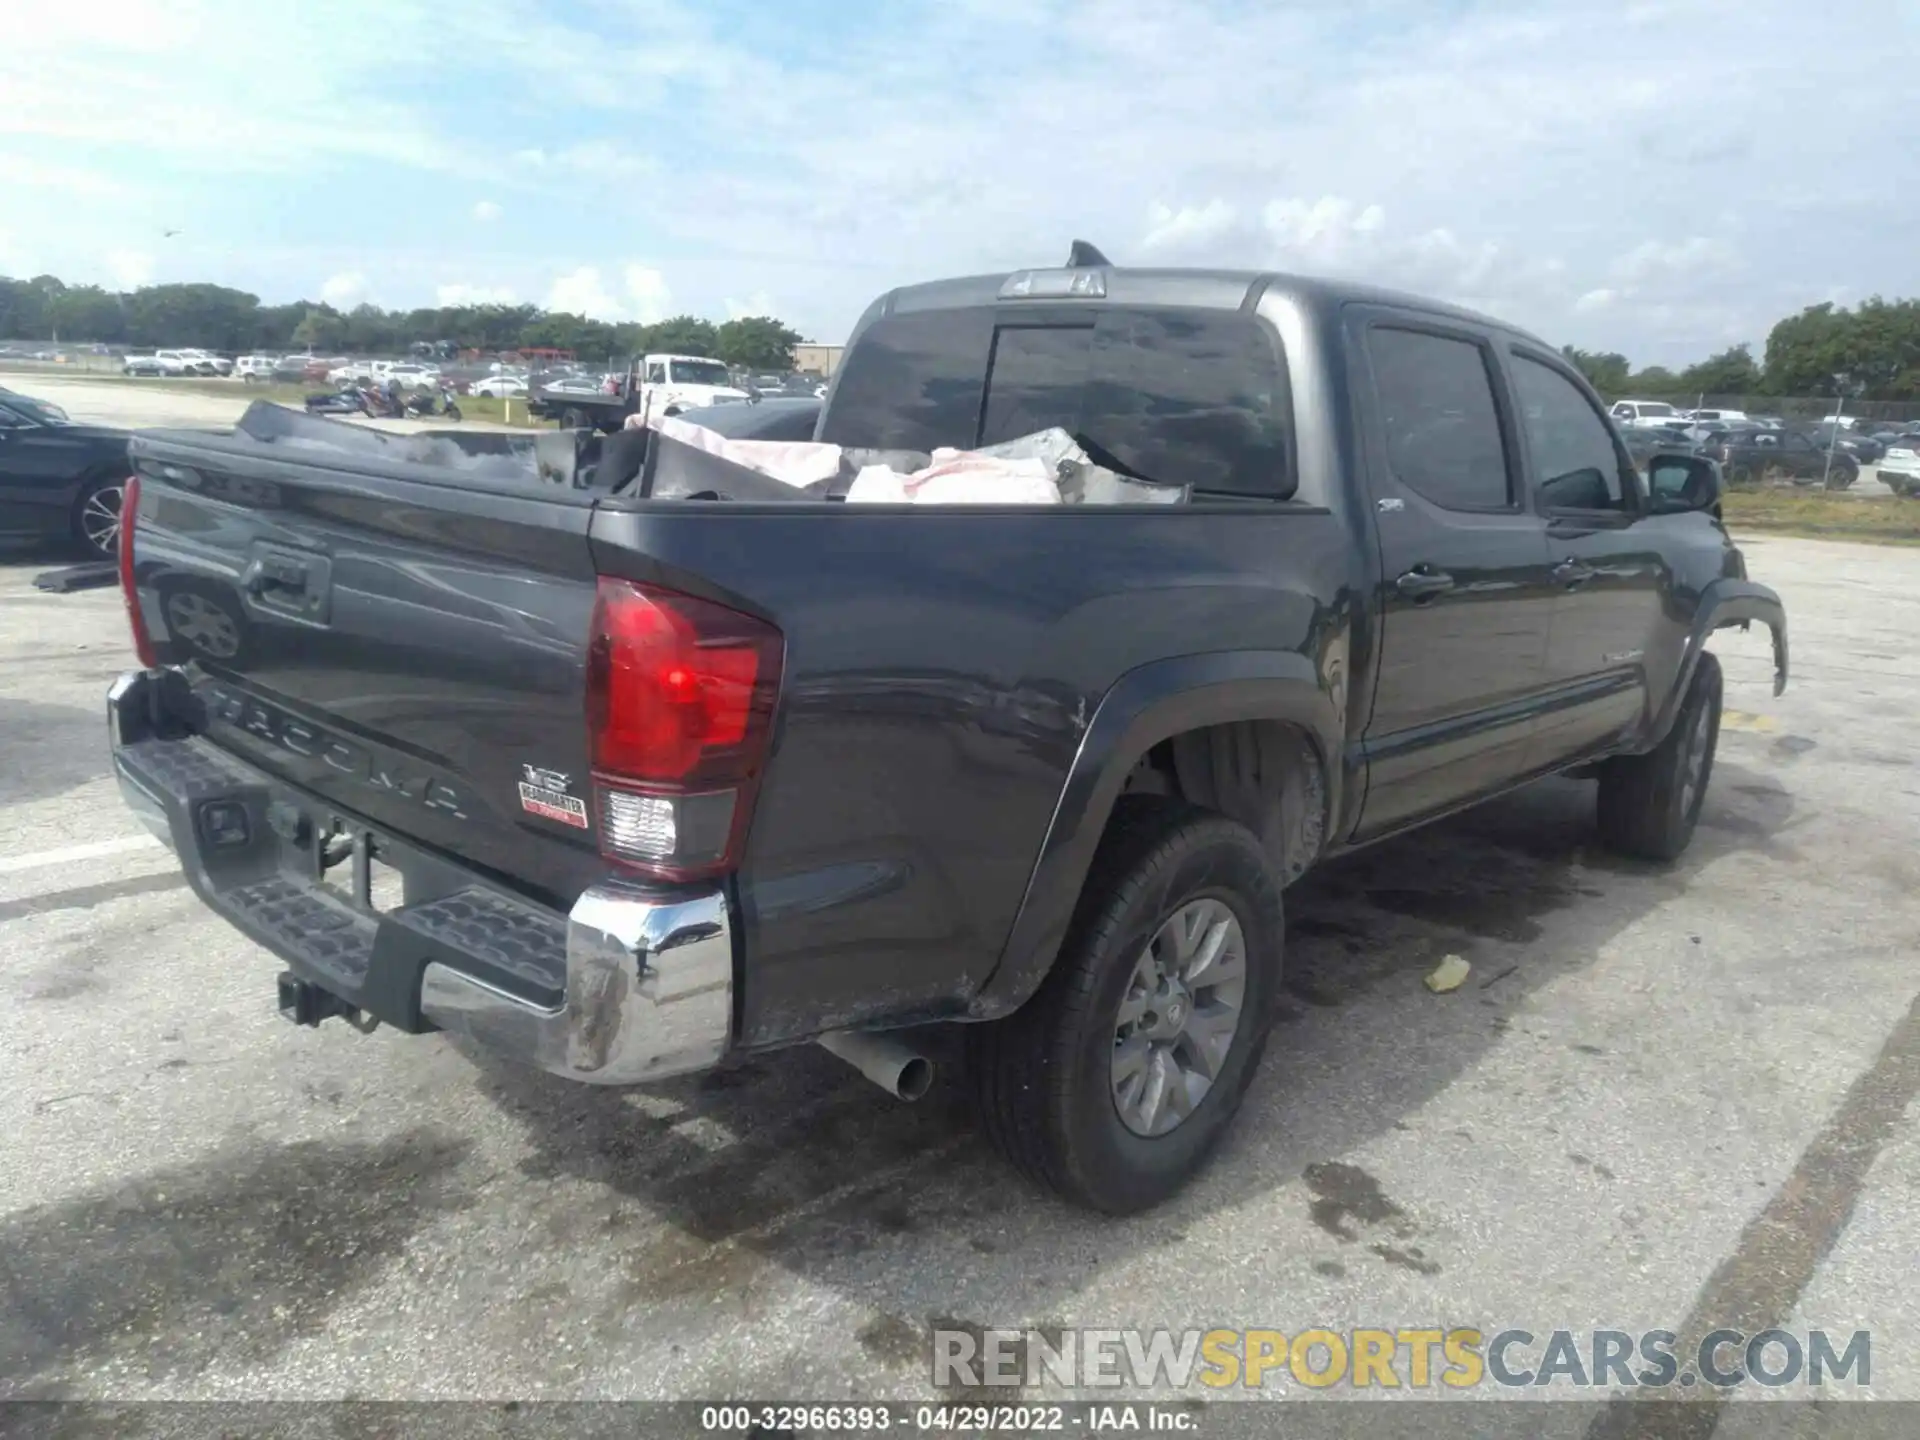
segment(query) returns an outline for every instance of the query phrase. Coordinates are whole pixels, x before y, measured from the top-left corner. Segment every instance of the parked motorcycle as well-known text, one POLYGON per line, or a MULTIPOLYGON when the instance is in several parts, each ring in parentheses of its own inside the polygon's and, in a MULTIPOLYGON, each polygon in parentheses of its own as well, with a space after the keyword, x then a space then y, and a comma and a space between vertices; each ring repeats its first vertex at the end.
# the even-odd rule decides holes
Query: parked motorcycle
POLYGON ((304 408, 308 414, 328 415, 351 414, 370 415, 371 411, 366 393, 359 388, 348 387, 336 392, 310 394, 305 397, 304 408))
POLYGON ((408 418, 425 418, 440 417, 457 423, 463 417, 451 386, 443 383, 437 393, 424 391, 415 394, 406 401, 405 411, 408 418))

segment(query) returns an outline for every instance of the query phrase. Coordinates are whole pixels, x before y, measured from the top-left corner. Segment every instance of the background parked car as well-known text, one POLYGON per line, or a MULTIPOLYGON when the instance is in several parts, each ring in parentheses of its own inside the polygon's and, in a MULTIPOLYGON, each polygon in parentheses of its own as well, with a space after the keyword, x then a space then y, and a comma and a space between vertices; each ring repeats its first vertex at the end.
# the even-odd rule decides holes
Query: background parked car
POLYGON ((263 382, 272 378, 280 364, 279 360, 269 355, 242 355, 233 363, 233 374, 244 381, 263 382))
POLYGON ((1669 427, 1636 426, 1624 428, 1621 433, 1635 467, 1644 469, 1653 454, 1660 453, 1692 454, 1696 452, 1696 442, 1688 431, 1669 427))
POLYGON ((76 542, 95 558, 111 558, 117 551, 120 508, 129 468, 126 431, 72 423, 49 414, 50 408, 9 393, 0 396, 0 536, 76 542))
POLYGON ((219 356, 204 349, 195 347, 181 349, 176 352, 185 363, 186 373, 209 376, 224 376, 232 373, 234 363, 231 359, 219 356))
POLYGON ((496 374, 473 383, 470 388, 472 394, 493 397, 524 397, 529 389, 525 379, 514 375, 496 374))
POLYGON ((1879 478, 1894 494, 1913 498, 1920 498, 1920 435, 1896 437, 1879 461, 1877 472, 1879 478))
POLYGON ((1685 423, 1685 417, 1670 402, 1638 399, 1623 399, 1612 406, 1610 412, 1616 423, 1624 429, 1647 425, 1655 426, 1685 423))
POLYGON ((1714 457, 1720 461, 1729 485, 1740 486, 1785 479, 1799 485, 1820 484, 1824 476, 1828 489, 1846 489, 1858 479, 1860 464, 1847 450, 1836 448, 1830 460, 1825 443, 1817 443, 1806 431, 1755 431, 1733 432, 1723 441, 1714 457))
POLYGON ((1884 452, 1885 446, 1856 429, 1849 429, 1823 424, 1809 428, 1808 435, 1824 450, 1832 440, 1836 451, 1844 450, 1858 463, 1863 465, 1876 463, 1884 452))

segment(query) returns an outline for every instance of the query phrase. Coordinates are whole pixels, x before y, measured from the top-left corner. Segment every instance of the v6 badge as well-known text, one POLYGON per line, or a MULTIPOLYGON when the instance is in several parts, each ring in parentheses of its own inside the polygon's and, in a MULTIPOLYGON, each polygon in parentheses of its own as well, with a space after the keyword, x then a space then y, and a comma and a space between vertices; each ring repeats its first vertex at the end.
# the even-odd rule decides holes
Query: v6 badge
POLYGON ((569 792, 571 778, 565 773, 530 765, 522 765, 523 774, 518 789, 522 810, 529 814, 584 830, 589 827, 585 803, 569 792))

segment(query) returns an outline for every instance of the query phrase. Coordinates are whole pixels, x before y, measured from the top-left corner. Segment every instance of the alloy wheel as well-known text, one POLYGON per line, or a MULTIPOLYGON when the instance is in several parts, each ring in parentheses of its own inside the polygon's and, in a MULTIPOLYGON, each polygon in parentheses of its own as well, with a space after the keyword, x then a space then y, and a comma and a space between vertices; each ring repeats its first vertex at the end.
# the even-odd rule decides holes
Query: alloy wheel
POLYGON ((238 627, 230 614, 198 594, 183 592, 171 596, 166 603, 165 613, 169 632, 196 652, 214 659, 230 660, 239 653, 241 641, 238 627))
POLYGON ((105 484, 89 492, 82 504, 79 520, 80 535, 91 550, 103 557, 109 557, 117 553, 122 505, 125 492, 123 482, 105 484))
POLYGON ((1247 961, 1245 934, 1238 919, 1224 902, 1204 897, 1180 906, 1163 922, 1140 953, 1117 1013, 1111 1069, 1112 1097, 1121 1122, 1133 1133, 1150 1139, 1167 1134, 1184 1122, 1205 1098, 1225 1064, 1239 1026, 1245 996, 1247 961))

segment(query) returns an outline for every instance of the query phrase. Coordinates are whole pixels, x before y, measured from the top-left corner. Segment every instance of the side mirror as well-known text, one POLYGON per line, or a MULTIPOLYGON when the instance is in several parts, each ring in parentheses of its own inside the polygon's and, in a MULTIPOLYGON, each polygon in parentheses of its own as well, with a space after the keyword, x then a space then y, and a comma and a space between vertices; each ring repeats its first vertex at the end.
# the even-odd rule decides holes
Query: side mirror
POLYGON ((1656 452, 1647 462, 1646 472, 1651 510, 1656 514, 1716 510, 1721 498, 1720 466, 1705 457, 1656 452))

